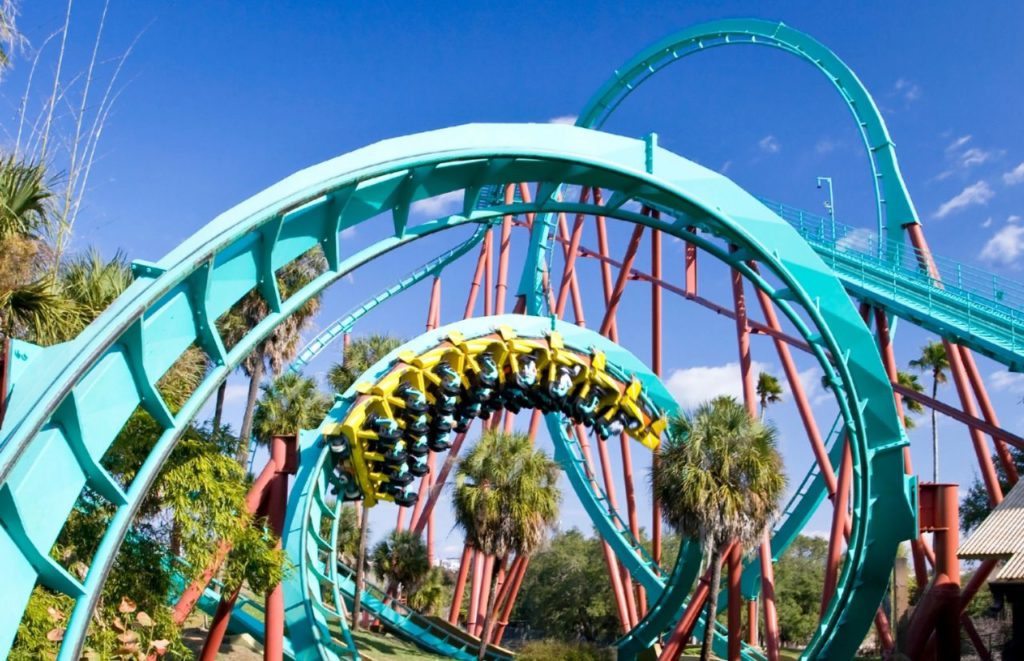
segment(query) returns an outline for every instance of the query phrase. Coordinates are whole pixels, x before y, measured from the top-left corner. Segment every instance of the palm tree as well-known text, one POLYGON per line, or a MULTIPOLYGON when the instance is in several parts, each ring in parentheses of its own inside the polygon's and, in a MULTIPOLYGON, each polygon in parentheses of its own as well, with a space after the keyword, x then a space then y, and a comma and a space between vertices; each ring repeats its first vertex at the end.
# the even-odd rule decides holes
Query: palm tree
MULTIPOLYGON (((351 387, 362 373, 390 352, 403 344, 403 340, 389 335, 371 334, 354 340, 342 351, 342 361, 329 368, 327 380, 332 389, 337 393, 343 393, 351 387)), ((358 628, 358 618, 361 605, 361 591, 365 581, 364 560, 366 553, 366 547, 368 523, 368 510, 363 506, 361 520, 357 555, 359 559, 356 569, 356 580, 355 597, 353 601, 353 617, 354 627, 358 628)))
POLYGON ((415 591, 430 571, 426 546, 421 537, 409 531, 393 530, 387 537, 379 542, 371 553, 371 561, 377 573, 389 586, 393 586, 398 596, 405 592, 415 591))
MULTIPOLYGON (((937 398, 938 386, 947 381, 946 371, 950 368, 949 359, 944 344, 940 341, 931 341, 923 347, 920 358, 911 360, 909 365, 922 372, 931 372, 932 378, 932 399, 937 398)), ((939 459, 938 438, 935 409, 933 407, 931 414, 933 461, 933 482, 938 482, 938 465, 939 459)))
POLYGON ((786 482, 773 428, 751 417, 744 406, 732 398, 723 396, 701 405, 690 415, 677 414, 670 419, 667 436, 658 453, 659 461, 651 467, 652 494, 662 503, 662 514, 665 521, 683 536, 700 540, 710 558, 712 571, 711 586, 701 660, 708 660, 714 629, 721 575, 721 554, 726 544, 736 541, 745 552, 759 543, 765 530, 777 512, 786 482))
POLYGON ((444 572, 438 567, 432 567, 425 577, 419 583, 415 590, 409 593, 407 598, 409 606, 417 611, 426 615, 434 615, 439 612, 445 603, 448 589, 444 581, 444 572))
MULTIPOLYGON (((924 407, 918 400, 907 397, 903 397, 902 402, 904 409, 904 425, 907 430, 914 429, 916 426, 914 419, 910 417, 911 413, 919 415, 924 412, 924 407)), ((924 387, 920 382, 917 375, 903 370, 898 370, 898 384, 918 393, 924 392, 924 387)))
POLYGON ((253 426, 256 439, 261 445, 267 445, 271 437, 278 434, 291 434, 303 429, 311 428, 319 424, 331 406, 331 401, 318 387, 314 380, 292 372, 288 372, 261 387, 262 395, 256 408, 253 419, 253 426))
POLYGON ((327 380, 336 393, 343 393, 356 382, 360 375, 390 352, 403 344, 403 340, 390 335, 376 333, 354 339, 343 351, 342 362, 334 364, 328 371, 327 380))
POLYGON ((765 413, 768 405, 782 401, 782 397, 783 389, 778 379, 770 373, 763 371, 759 373, 756 389, 757 394, 760 400, 760 418, 763 422, 765 418, 765 413))
MULTIPOLYGON (((240 433, 238 460, 243 466, 247 465, 255 405, 266 368, 275 376, 280 374, 300 349, 301 334, 320 310, 320 296, 315 296, 306 301, 300 308, 281 323, 243 361, 242 370, 250 379, 240 433)), ((269 307, 257 291, 253 289, 217 322, 226 346, 232 347, 269 313, 269 307)), ((322 252, 314 249, 279 269, 276 276, 282 300, 286 299, 326 270, 327 264, 322 252)), ((222 408, 224 388, 222 386, 215 409, 215 421, 219 422, 219 412, 222 408)))
MULTIPOLYGON (((490 430, 483 434, 471 451, 460 461, 456 475, 454 504, 456 523, 464 532, 466 544, 487 556, 504 557, 511 553, 527 558, 543 544, 545 532, 556 523, 561 495, 557 485, 559 466, 542 451, 535 449, 528 435, 520 433, 509 434, 490 430)), ((484 625, 478 657, 484 660, 488 640, 491 636, 496 595, 492 589, 485 612, 484 625)))

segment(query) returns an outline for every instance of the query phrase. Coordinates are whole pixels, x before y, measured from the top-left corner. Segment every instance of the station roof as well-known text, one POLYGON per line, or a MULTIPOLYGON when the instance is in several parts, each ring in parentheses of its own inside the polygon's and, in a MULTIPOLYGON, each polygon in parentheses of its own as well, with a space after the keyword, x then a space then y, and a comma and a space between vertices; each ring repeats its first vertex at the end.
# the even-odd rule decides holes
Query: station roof
POLYGON ((991 581, 998 583, 1024 583, 1024 480, 1021 480, 1007 493, 1003 500, 965 541, 959 546, 958 555, 964 559, 1004 559, 1008 561, 992 576, 991 581))

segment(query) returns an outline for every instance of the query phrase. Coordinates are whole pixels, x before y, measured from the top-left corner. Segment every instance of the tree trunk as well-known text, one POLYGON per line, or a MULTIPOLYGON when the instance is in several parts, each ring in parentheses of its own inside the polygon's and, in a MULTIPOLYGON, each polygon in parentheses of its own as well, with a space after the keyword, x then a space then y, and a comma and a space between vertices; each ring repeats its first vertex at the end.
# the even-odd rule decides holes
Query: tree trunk
POLYGON ((369 508, 364 505, 362 509, 360 528, 359 546, 356 570, 356 583, 353 601, 352 622, 352 630, 358 632, 361 614, 361 604, 362 590, 364 579, 364 571, 366 547, 366 539, 368 528, 368 512, 369 508))
POLYGON ((480 646, 478 652, 478 661, 482 661, 485 659, 488 643, 492 633, 496 598, 498 589, 491 589, 489 593, 488 603, 486 607, 480 646))
POLYGON ((222 417, 224 402, 226 394, 227 380, 225 379, 218 388, 216 396, 214 413, 212 423, 211 438, 215 440, 219 435, 222 417))
MULTIPOLYGON (((939 459, 938 438, 936 419, 936 410, 932 406, 931 411, 932 441, 933 457, 933 482, 938 483, 938 463, 939 459)), ((933 378, 932 399, 937 399, 937 392, 938 382, 937 378, 933 378)))
POLYGON ((708 597, 707 614, 705 622, 705 628, 701 652, 701 661, 707 661, 711 658, 712 644, 714 635, 721 575, 720 549, 716 549, 711 556, 712 577, 711 575, 710 593, 708 597))
POLYGON ((248 470, 250 438, 252 431, 254 410, 264 369, 263 361, 259 360, 254 367, 250 380, 246 405, 241 426, 237 456, 239 462, 244 469, 248 470))

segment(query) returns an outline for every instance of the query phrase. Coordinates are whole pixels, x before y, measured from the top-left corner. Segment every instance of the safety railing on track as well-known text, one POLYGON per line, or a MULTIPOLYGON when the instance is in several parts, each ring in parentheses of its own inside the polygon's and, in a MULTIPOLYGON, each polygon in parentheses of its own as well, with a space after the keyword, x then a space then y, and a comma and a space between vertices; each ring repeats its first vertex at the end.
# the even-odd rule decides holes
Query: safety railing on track
POLYGON ((942 256, 931 255, 939 278, 933 277, 926 269, 923 254, 912 245, 879 237, 869 230, 846 225, 825 217, 762 198, 761 202, 796 228, 832 268, 850 284, 891 297, 953 326, 964 334, 977 334, 1001 345, 1013 352, 1024 351, 1024 284, 942 256))

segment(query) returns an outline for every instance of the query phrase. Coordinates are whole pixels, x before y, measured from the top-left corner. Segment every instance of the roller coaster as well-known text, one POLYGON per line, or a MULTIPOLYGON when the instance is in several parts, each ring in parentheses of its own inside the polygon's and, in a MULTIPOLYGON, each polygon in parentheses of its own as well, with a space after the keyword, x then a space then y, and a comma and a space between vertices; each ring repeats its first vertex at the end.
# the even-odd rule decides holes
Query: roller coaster
MULTIPOLYGON (((265 641, 269 658, 360 658, 345 618, 355 592, 354 578, 335 550, 340 508, 345 501, 392 502, 413 512, 409 528, 432 537, 434 508, 448 475, 435 456, 457 453, 473 424, 512 427, 520 410, 529 410, 531 435, 543 417, 557 460, 602 539, 622 634, 616 645, 620 658, 678 657, 681 641, 704 630, 702 604, 714 597, 728 610, 728 625, 714 623, 716 653, 727 658, 779 658, 772 568, 827 497, 835 505, 821 616, 803 659, 851 659, 873 625, 883 649, 893 649, 892 624, 881 609, 898 545, 910 539, 917 584, 929 585, 929 562, 939 575, 943 559, 920 533, 918 491, 902 420, 902 398, 914 398, 966 423, 992 503, 1003 498, 988 440, 1015 482, 1008 445, 1024 448, 1024 439, 999 425, 972 354, 978 352, 1016 372, 1024 368, 1024 286, 931 255, 881 114, 860 80, 833 52, 806 34, 777 22, 736 18, 689 27, 645 49, 609 77, 583 109, 576 124, 472 124, 386 140, 300 171, 220 215, 157 262, 134 262, 134 284, 72 342, 46 349, 11 340, 4 358, 0 437, 0 561, 6 569, 0 611, 0 656, 9 653, 31 593, 37 584, 75 599, 58 658, 79 659, 91 615, 124 535, 163 463, 208 398, 277 325, 334 282, 436 234, 455 238, 447 249, 328 326, 302 350, 291 369, 299 371, 368 315, 430 281, 426 331, 371 367, 335 404, 319 427, 299 434, 289 472, 294 476, 280 524, 285 551, 296 569, 266 606, 244 599, 225 608, 234 625, 265 641), (754 410, 751 336, 769 337, 781 362, 814 457, 775 526, 753 557, 729 556, 728 587, 716 596, 699 580, 703 558, 698 543, 685 539, 674 567, 663 566, 656 503, 651 552, 641 543, 630 453, 655 451, 674 403, 662 380, 662 314, 666 293, 671 304, 692 303, 734 320, 746 405, 754 410), (770 46, 821 70, 851 111, 870 159, 880 236, 753 196, 725 177, 658 146, 655 133, 636 140, 600 131, 606 120, 641 84, 683 57, 728 45, 770 46), (946 344, 961 409, 898 386, 892 343, 897 318, 938 335, 946 344), (117 508, 84 577, 72 574, 50 550, 85 487, 117 508), (136 408, 144 409, 164 429, 130 484, 120 485, 100 461, 136 408), (645 362, 618 341, 617 313, 631 281, 650 289, 650 358, 645 362), (213 366, 185 405, 172 414, 155 384, 192 346, 200 347, 213 366), (477 256, 463 319, 442 324, 439 300, 445 268, 474 252, 477 256), (265 300, 270 313, 233 346, 227 347, 214 322, 252 289, 265 300), (794 351, 813 358, 839 412, 823 435, 798 373, 794 351), (323 252, 328 270, 284 297, 274 273, 313 249, 323 252), (712 302, 698 288, 698 260, 725 265, 733 295, 729 305, 712 302), (580 276, 586 262, 597 267, 602 285, 599 325, 588 329, 580 276), (453 195, 462 200, 453 214, 420 220, 411 211, 418 201, 453 195), (662 270, 665 235, 683 243, 682 284, 673 284, 662 270), (624 222, 632 232, 620 258, 611 256, 606 220, 624 222), (764 644, 741 626, 741 604, 756 627, 758 602, 764 606, 764 644), (382 237, 352 251, 345 231, 368 226, 382 237), (508 291, 512 254, 523 256, 514 305, 508 291), (613 476, 609 446, 620 437, 623 475, 613 476), (651 249, 649 270, 636 266, 645 234, 651 249), (593 226, 598 247, 584 246, 585 227, 593 226), (617 501, 616 477, 626 485, 625 509, 617 501), (751 290, 762 312, 759 321, 747 306, 751 290)), ((460 602, 446 622, 424 617, 370 589, 363 604, 390 631, 440 655, 474 659, 481 632, 472 611, 495 582, 506 622, 529 559, 488 559, 466 548, 455 594, 473 577, 473 604, 465 632, 457 629, 460 602)), ((985 562, 954 604, 965 632, 981 647, 965 609, 996 564, 985 562)), ((194 602, 213 613, 226 602, 203 581, 194 602)), ((492 646, 488 658, 510 659, 508 650, 492 646)))

